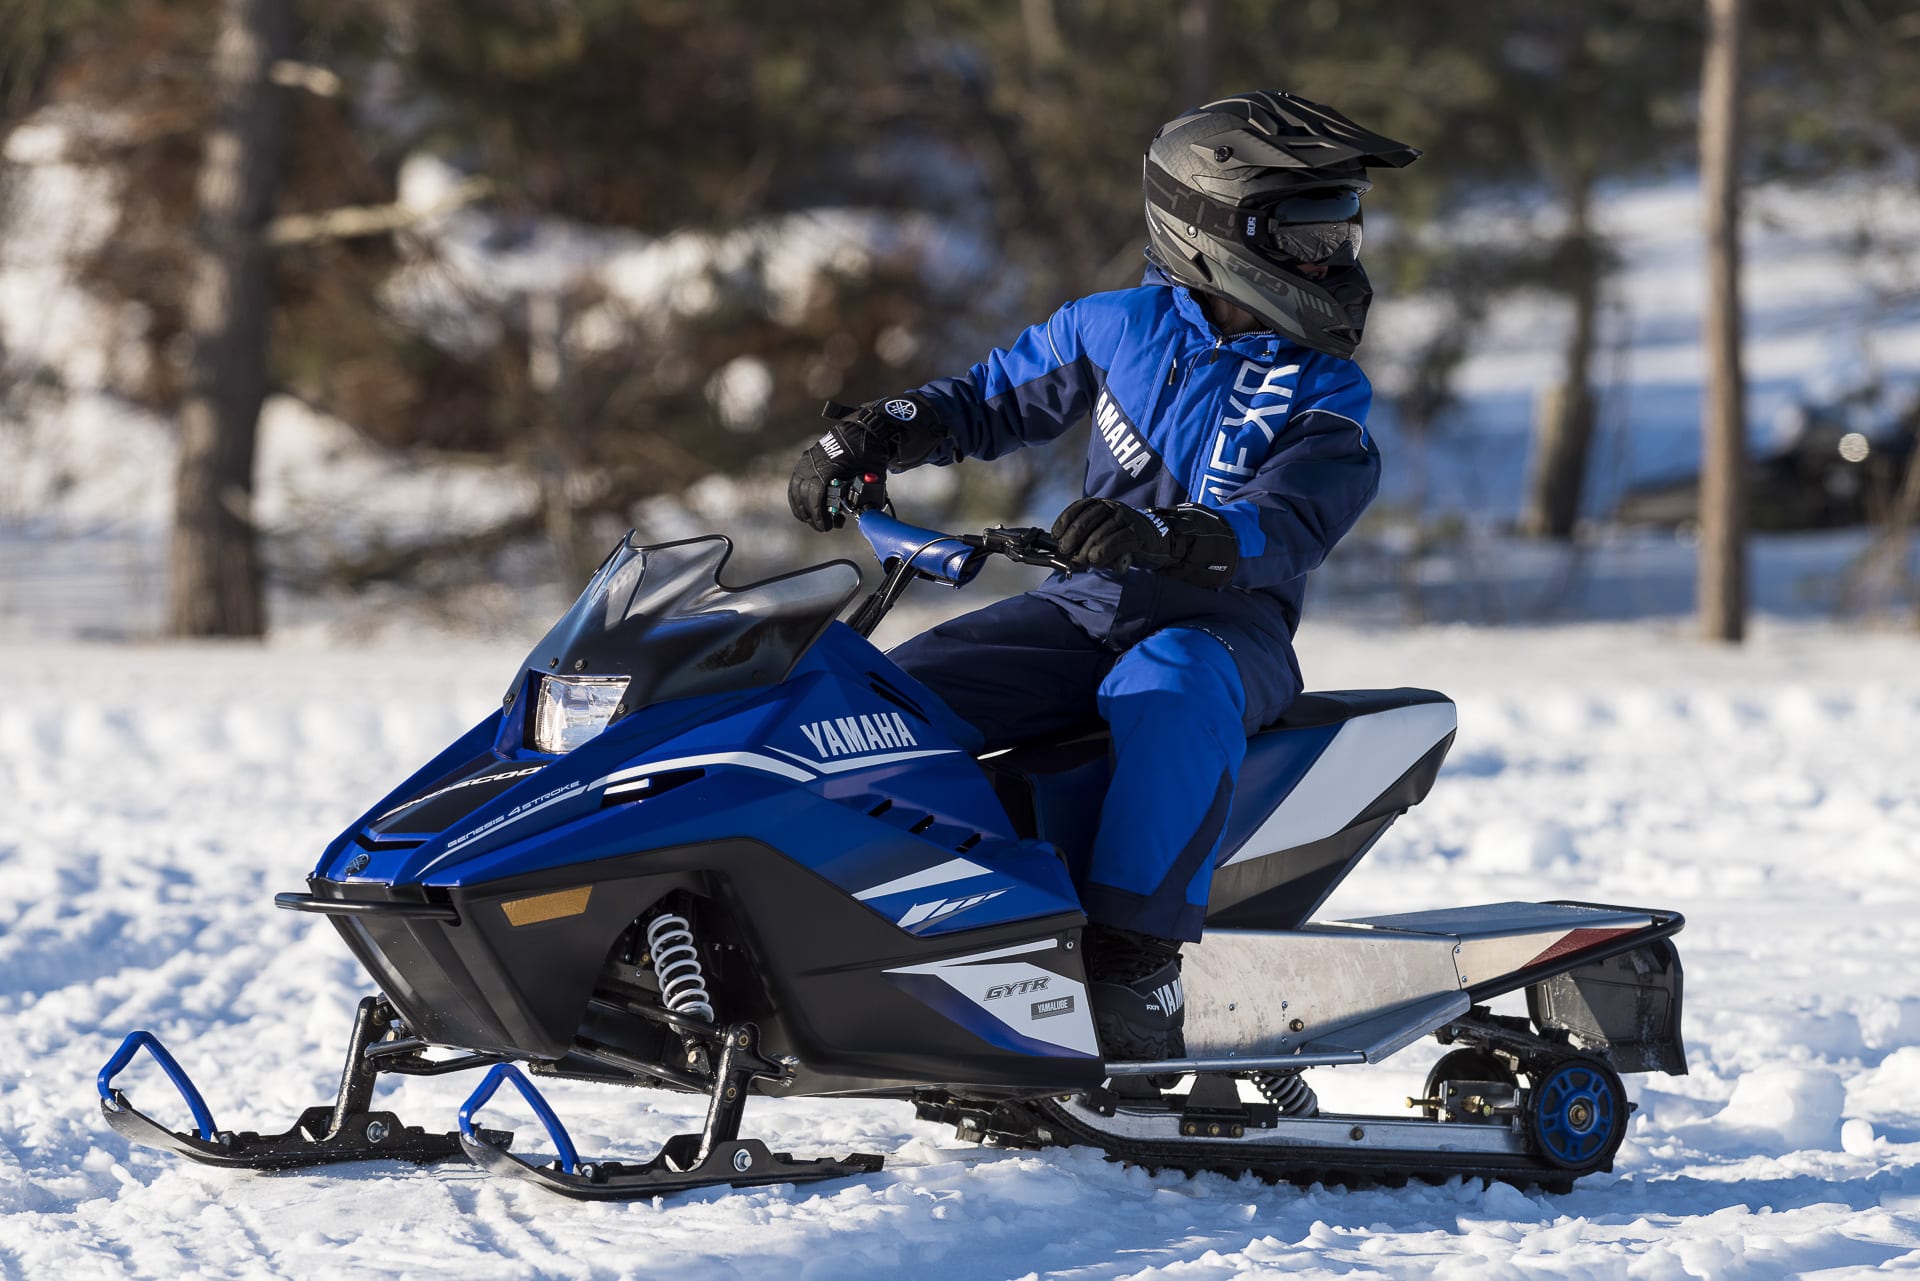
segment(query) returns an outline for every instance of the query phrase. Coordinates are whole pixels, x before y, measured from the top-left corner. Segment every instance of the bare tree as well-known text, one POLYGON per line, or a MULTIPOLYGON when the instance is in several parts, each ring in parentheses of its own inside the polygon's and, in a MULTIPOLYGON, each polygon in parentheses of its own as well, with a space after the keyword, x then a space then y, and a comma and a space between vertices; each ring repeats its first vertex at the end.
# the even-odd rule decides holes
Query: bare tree
POLYGON ((1583 146, 1574 148, 1581 154, 1571 163, 1565 185, 1569 229, 1555 257, 1554 276, 1572 305, 1573 323, 1565 349, 1563 381, 1553 386, 1542 402, 1536 427, 1536 453, 1520 528, 1527 536, 1568 541, 1573 537, 1585 488, 1598 411, 1590 371, 1598 339, 1604 254, 1593 221, 1592 196, 1597 177, 1591 156, 1583 146))
POLYGON ((1707 638, 1736 643, 1743 638, 1747 610, 1744 380, 1741 361, 1740 246, 1739 239, 1742 69, 1746 0, 1707 0, 1708 35, 1702 73, 1700 137, 1701 180, 1705 207, 1708 286, 1703 330, 1707 367, 1700 508, 1702 516, 1697 598, 1701 624, 1707 638))
POLYGON ((181 411, 181 434, 171 558, 170 632, 184 636, 259 636, 266 628, 262 572, 252 500, 258 418, 267 387, 270 251, 266 238, 286 144, 287 90, 273 82, 273 68, 292 53, 294 38, 293 0, 224 0, 223 26, 214 58, 215 116, 204 147, 198 180, 193 279, 187 309, 190 362, 181 411))
POLYGON ((1174 110, 1187 111, 1200 106, 1216 94, 1215 86, 1218 40, 1218 0, 1182 0, 1176 20, 1179 45, 1178 66, 1178 94, 1174 110))

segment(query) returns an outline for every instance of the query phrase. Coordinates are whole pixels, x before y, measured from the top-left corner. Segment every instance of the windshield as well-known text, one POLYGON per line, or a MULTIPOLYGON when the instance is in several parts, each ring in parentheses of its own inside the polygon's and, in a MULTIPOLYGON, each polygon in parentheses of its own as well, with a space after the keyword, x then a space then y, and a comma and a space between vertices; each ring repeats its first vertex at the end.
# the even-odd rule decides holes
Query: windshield
POLYGON ((540 673, 629 676, 624 712, 672 699, 720 693, 781 682, 859 588, 860 572, 850 561, 834 561, 736 589, 721 585, 718 575, 733 546, 721 535, 654 546, 637 546, 631 533, 599 569, 571 609, 528 655, 524 666, 540 673))

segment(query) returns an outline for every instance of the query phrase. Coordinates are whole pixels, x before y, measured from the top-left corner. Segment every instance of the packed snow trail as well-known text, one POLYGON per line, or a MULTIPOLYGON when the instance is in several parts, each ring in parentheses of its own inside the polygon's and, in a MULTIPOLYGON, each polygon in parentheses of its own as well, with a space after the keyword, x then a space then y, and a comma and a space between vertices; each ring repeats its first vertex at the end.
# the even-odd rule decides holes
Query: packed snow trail
MULTIPOLYGON (((1530 632, 1435 629, 1379 635, 1314 625, 1302 637, 1303 662, 1315 688, 1416 684, 1445 690, 1460 703, 1461 735, 1434 794, 1396 826, 1322 914, 1349 916, 1514 898, 1570 897, 1682 909, 1690 1077, 1628 1077, 1640 1106, 1615 1169, 1557 1197, 1477 1184, 1356 1191, 1141 1173, 1081 1151, 1010 1153, 965 1146, 896 1103, 795 1100, 750 1105, 746 1131, 799 1155, 887 1152, 881 1174, 807 1189, 719 1190, 630 1204, 579 1204, 484 1177, 472 1166, 369 1164, 286 1174, 227 1173, 126 1146, 98 1117, 92 1076, 127 1029, 153 1028, 200 1082, 223 1128, 279 1129, 331 1093, 363 976, 325 922, 271 909, 272 892, 299 887, 322 844, 427 755, 482 716, 506 686, 517 645, 414 656, 217 648, 1 650, 15 676, 0 712, 0 1272, 8 1276, 857 1278, 1630 1277, 1846 1276, 1920 1271, 1920 667, 1912 637, 1764 627, 1748 652, 1725 656, 1668 629, 1598 626, 1530 632)), ((549 1091, 585 1154, 634 1158, 696 1121, 698 1100, 560 1082, 549 1091)), ((1438 1048, 1429 1042, 1380 1069, 1312 1074, 1330 1107, 1389 1111, 1416 1089, 1438 1048)), ((387 1085, 380 1098, 413 1123, 449 1129, 470 1077, 387 1085)), ((164 1120, 187 1119, 160 1072, 142 1058, 121 1083, 164 1120)), ((542 1150, 532 1118, 504 1098, 488 1121, 517 1129, 520 1150, 542 1150)))

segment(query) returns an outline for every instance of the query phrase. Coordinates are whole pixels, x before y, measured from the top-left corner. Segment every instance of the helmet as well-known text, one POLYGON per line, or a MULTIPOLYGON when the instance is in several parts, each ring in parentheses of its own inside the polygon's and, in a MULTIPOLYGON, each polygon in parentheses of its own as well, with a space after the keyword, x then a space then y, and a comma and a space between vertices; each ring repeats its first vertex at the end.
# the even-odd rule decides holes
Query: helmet
POLYGON ((1421 155, 1418 150, 1367 131, 1337 112, 1283 91, 1256 91, 1211 102, 1162 126, 1149 145, 1143 162, 1149 258, 1169 276, 1194 290, 1217 295, 1249 311, 1279 333, 1314 350, 1349 358, 1360 341, 1372 290, 1359 261, 1361 195, 1370 189, 1367 167, 1404 167, 1421 155))

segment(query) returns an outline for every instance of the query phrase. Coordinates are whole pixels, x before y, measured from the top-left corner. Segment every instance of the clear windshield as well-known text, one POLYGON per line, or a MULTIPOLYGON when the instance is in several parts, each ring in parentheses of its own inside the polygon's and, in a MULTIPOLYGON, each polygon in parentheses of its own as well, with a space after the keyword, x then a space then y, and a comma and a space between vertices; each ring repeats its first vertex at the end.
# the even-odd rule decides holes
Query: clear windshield
POLYGON ((733 547, 721 536, 653 546, 635 545, 631 534, 599 569, 572 608, 529 654, 524 666, 541 673, 630 676, 625 705, 628 712, 663 701, 781 682, 858 589, 861 575, 852 562, 834 561, 736 589, 721 585, 718 575, 733 547))

